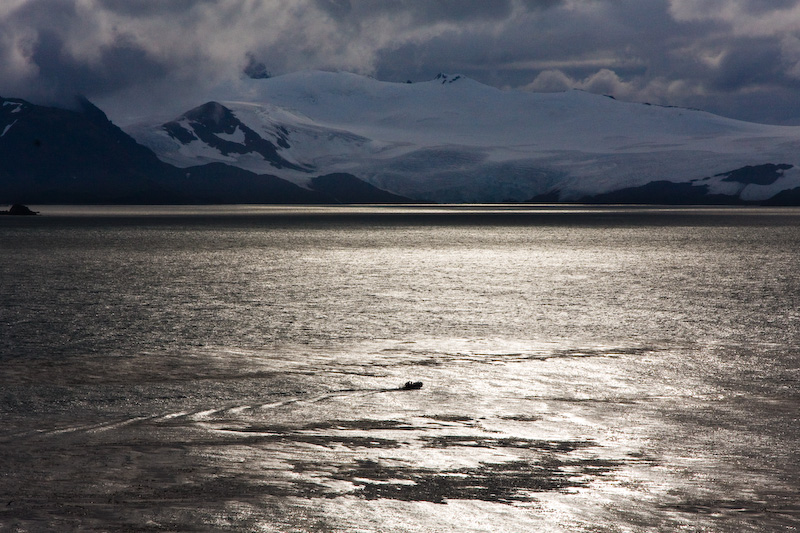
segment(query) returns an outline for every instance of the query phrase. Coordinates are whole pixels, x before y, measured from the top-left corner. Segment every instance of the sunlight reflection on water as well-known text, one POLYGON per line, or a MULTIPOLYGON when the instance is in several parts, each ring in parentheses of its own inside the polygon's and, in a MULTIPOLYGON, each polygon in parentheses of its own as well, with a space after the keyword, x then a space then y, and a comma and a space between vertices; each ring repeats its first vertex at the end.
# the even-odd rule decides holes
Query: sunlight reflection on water
POLYGON ((621 208, 496 208, 514 218, 488 218, 488 207, 319 208, 246 206, 233 208, 54 208, 48 217, 0 226, 0 248, 1 302, 2 396, 0 525, 23 530, 74 529, 381 531, 758 531, 799 526, 796 405, 798 398, 798 211, 672 210, 621 208), (421 390, 398 390, 408 379, 425 383, 421 390))

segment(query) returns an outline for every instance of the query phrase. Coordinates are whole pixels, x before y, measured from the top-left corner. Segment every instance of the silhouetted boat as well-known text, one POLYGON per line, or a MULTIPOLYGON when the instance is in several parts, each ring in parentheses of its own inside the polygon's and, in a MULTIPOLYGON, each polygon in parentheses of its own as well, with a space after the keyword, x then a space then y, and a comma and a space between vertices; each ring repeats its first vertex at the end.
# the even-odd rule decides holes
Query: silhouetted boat
POLYGON ((407 381, 402 388, 405 390, 410 390, 421 389, 423 385, 424 384, 420 381, 413 382, 411 381, 407 381))

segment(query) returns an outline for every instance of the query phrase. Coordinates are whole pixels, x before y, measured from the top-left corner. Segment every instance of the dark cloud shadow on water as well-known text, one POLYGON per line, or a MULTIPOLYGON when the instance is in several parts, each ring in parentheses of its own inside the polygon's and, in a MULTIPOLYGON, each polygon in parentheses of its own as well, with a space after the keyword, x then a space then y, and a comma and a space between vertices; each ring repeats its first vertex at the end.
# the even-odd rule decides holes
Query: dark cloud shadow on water
MULTIPOLYGON (((196 421, 183 415, 166 420, 143 420, 114 428, 30 436, 22 442, 1 441, 4 453, 0 461, 5 475, 0 523, 23 529, 112 527, 140 531, 213 527, 229 531, 265 520, 280 523, 308 511, 304 505, 294 508, 293 499, 314 500, 353 497, 366 500, 387 499, 414 502, 445 503, 449 500, 476 500, 504 504, 522 504, 536 501, 536 493, 573 490, 614 472, 622 462, 583 454, 590 450, 600 451, 592 441, 546 441, 454 435, 425 435, 442 428, 435 419, 469 421, 469 417, 440 416, 431 416, 432 424, 417 425, 409 421, 373 419, 320 421, 301 424, 257 424, 231 425, 231 420, 196 421), (445 449, 458 455, 479 449, 512 452, 518 459, 480 463, 458 468, 434 468, 387 457, 374 459, 363 456, 369 450, 390 452, 412 446, 424 450, 445 449), (236 506, 258 507, 251 517, 232 517, 227 525, 219 518, 236 506)), ((322 516, 317 516, 319 530, 326 530, 322 516)))

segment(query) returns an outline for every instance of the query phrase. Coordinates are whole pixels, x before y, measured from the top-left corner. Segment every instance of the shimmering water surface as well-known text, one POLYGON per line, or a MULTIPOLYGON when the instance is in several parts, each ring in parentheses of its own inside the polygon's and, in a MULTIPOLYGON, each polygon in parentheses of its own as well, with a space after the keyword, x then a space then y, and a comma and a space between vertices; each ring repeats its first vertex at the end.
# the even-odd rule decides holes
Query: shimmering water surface
POLYGON ((686 209, 486 206, 362 208, 244 207, 210 208, 87 208, 43 206, 41 217, 0 217, 0 529, 14 531, 110 530, 115 531, 797 531, 800 527, 800 356, 800 209, 686 209), (421 390, 398 390, 408 379, 425 383, 421 390))

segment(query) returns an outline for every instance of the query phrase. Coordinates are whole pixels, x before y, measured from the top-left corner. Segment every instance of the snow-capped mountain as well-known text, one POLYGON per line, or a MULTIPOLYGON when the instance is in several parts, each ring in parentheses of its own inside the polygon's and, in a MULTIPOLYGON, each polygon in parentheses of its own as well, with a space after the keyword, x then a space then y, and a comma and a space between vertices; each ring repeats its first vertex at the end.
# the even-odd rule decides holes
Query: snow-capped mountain
POLYGON ((417 83, 388 83, 353 74, 309 71, 265 79, 243 79, 226 101, 206 103, 165 124, 146 122, 127 128, 128 133, 155 152, 162 161, 182 168, 216 161, 261 174, 270 173, 307 188, 313 176, 346 172, 385 190, 411 198, 444 202, 485 202, 533 199, 559 201, 658 201, 659 195, 695 202, 762 202, 800 186, 800 128, 746 123, 695 110, 623 102, 580 91, 543 94, 493 88, 461 76, 440 75, 432 81, 417 83))
MULTIPOLYGON (((72 110, 34 105, 24 100, 0 98, 0 204, 23 203, 285 203, 324 204, 343 203, 396 203, 410 200, 374 187, 350 175, 332 174, 312 177, 303 187, 266 173, 261 174, 217 162, 178 168, 158 159, 152 151, 141 145, 108 120, 105 114, 87 100, 78 98, 72 110)), ((233 149, 224 140, 224 131, 231 128, 224 120, 234 120, 214 106, 203 109, 203 117, 210 116, 217 121, 206 122, 189 114, 188 119, 194 121, 194 132, 220 150, 232 150, 251 139, 253 133, 243 130, 240 136, 232 136, 233 149)), ((303 170, 284 161, 266 143, 255 141, 251 146, 261 158, 271 158, 276 167, 303 170)), ((171 131, 181 133, 180 124, 176 123, 171 131)))

